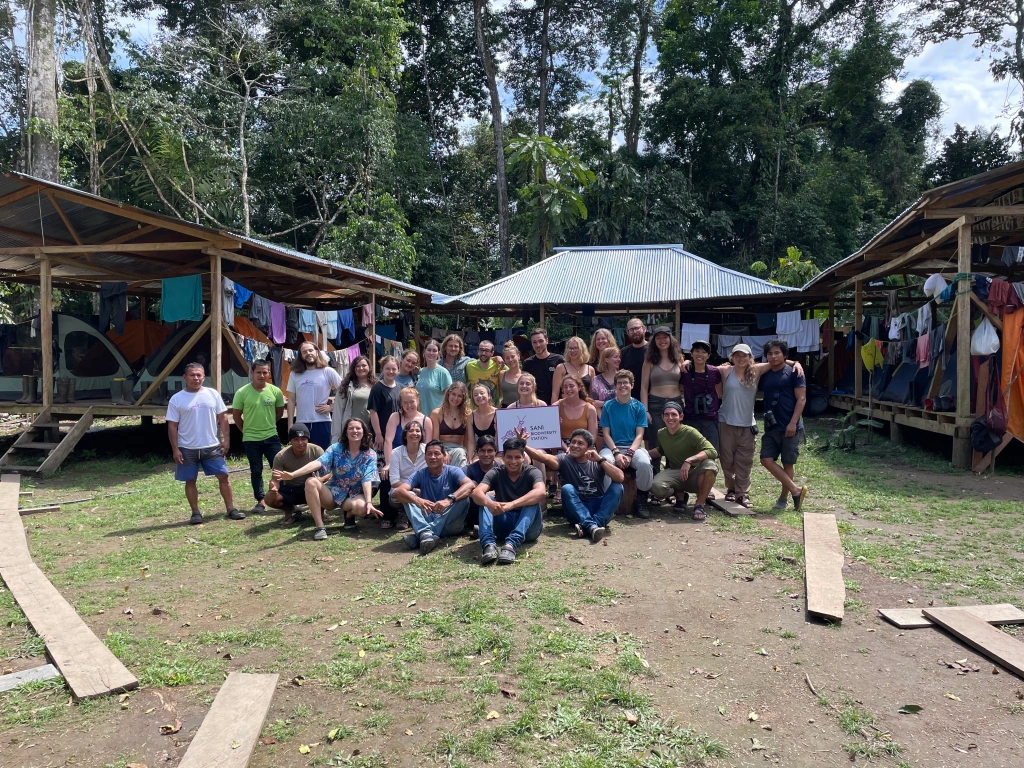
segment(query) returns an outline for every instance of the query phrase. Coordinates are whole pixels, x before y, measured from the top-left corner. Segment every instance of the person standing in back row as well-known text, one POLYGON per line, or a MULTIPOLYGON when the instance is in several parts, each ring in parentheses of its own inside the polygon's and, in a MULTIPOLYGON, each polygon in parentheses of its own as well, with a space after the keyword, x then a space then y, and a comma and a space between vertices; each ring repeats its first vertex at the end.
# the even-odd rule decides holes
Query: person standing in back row
POLYGON ((642 320, 634 318, 628 321, 626 328, 626 339, 628 344, 622 348, 620 355, 620 369, 630 371, 633 375, 633 384, 631 396, 637 400, 641 400, 641 393, 642 375, 647 352, 646 328, 642 320))
POLYGON ((281 418, 284 410, 284 398, 280 389, 268 381, 271 375, 269 363, 263 359, 257 359, 251 365, 252 382, 243 386, 235 393, 232 404, 232 414, 235 425, 241 430, 243 444, 249 464, 251 485, 256 503, 252 511, 255 515, 265 513, 264 499, 263 460, 265 456, 272 471, 274 460, 282 448, 277 429, 277 420, 281 418))
POLYGON ((535 328, 531 334, 531 343, 534 350, 534 355, 521 363, 523 371, 532 375, 536 382, 536 398, 546 403, 552 403, 553 381, 556 368, 565 361, 561 355, 548 352, 548 334, 544 328, 535 328))
POLYGON ((299 346, 298 353, 291 363, 291 372, 287 387, 289 395, 287 406, 287 425, 289 429, 296 422, 304 424, 310 433, 310 441, 326 450, 331 446, 332 409, 331 391, 337 389, 342 383, 341 375, 327 364, 327 360, 312 342, 304 341, 299 346))
POLYGON ((789 346, 778 338, 765 343, 765 351, 770 369, 761 376, 760 385, 764 393, 764 419, 765 429, 761 444, 760 457, 761 464, 780 482, 782 487, 780 495, 774 506, 775 511, 786 509, 789 493, 793 496, 794 507, 798 512, 806 498, 808 486, 797 486, 794 480, 795 465, 799 456, 799 449, 803 436, 802 412, 806 403, 806 378, 786 362, 789 346), (777 463, 781 455, 782 467, 777 463))

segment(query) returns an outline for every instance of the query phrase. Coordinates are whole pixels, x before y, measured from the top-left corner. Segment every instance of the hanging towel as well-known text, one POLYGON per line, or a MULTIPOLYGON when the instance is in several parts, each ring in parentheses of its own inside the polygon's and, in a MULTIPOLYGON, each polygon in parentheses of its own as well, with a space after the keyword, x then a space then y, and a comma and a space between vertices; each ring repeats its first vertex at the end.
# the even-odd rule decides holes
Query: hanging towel
POLYGON ((234 304, 237 309, 242 308, 252 295, 252 291, 249 290, 236 283, 234 285, 234 304))
POLYGON ((354 361, 360 354, 360 348, 358 344, 354 344, 346 349, 350 366, 354 361))
POLYGON ((300 310, 296 307, 286 307, 286 324, 287 330, 286 343, 293 344, 298 340, 299 326, 299 318, 300 310))
POLYGON ((447 330, 445 329, 435 327, 431 329, 431 338, 432 338, 438 341, 443 341, 447 334, 447 330))
POLYGON ((161 319, 165 322, 173 322, 185 320, 201 320, 203 316, 202 289, 202 278, 199 274, 189 276, 173 278, 166 278, 161 281, 161 319))
POLYGON ((776 322, 776 315, 771 313, 756 313, 755 316, 758 330, 767 330, 773 328, 776 322))
POLYGON ((365 326, 371 326, 374 322, 374 305, 371 303, 362 306, 362 324, 365 326))
POLYGON ((339 330, 339 340, 342 331, 346 331, 350 334, 349 339, 355 341, 355 327, 352 309, 346 309, 337 311, 337 322, 339 330))
POLYGON ((287 329, 286 308, 284 304, 270 301, 270 337, 275 344, 284 344, 287 338, 287 329))
POLYGON ((253 293, 249 316, 251 320, 256 328, 265 334, 269 333, 271 320, 271 302, 264 297, 254 294, 253 293))
POLYGON ((801 353, 812 352, 816 352, 820 350, 820 327, 817 320, 812 318, 807 320, 801 320, 800 327, 797 336, 796 350, 801 353))
POLYGON ((512 340, 513 334, 512 329, 498 329, 496 332, 496 342, 497 349, 496 351, 500 353, 500 351, 504 344, 512 340))
POLYGON ((315 311, 315 320, 317 328, 317 333, 320 339, 322 349, 326 349, 328 325, 328 315, 333 314, 326 311, 315 311))
POLYGON ((929 349, 930 335, 926 333, 918 337, 916 344, 916 359, 919 368, 927 368, 930 363, 930 354, 929 349))
POLYGON ((684 323, 681 328, 680 335, 680 347, 683 351, 687 352, 691 351, 692 343, 696 341, 704 341, 709 343, 710 333, 710 324, 696 324, 684 323))
POLYGON ((298 328, 301 333, 311 333, 316 331, 316 315, 314 311, 305 309, 301 309, 299 313, 299 323, 298 328))
POLYGON ((932 319, 932 311, 930 303, 925 303, 919 310, 917 321, 916 328, 918 334, 926 334, 931 331, 932 319))
POLYGON ((720 357, 728 359, 734 346, 742 341, 742 335, 731 335, 719 334, 717 338, 717 352, 720 357))
POLYGON ((327 338, 333 340, 338 338, 338 331, 337 310, 329 310, 326 314, 326 332, 327 338))
POLYGON ((764 346, 767 342, 775 338, 775 335, 748 336, 746 335, 742 337, 742 342, 751 347, 751 355, 755 360, 759 359, 763 356, 764 346))
POLYGON ((222 312, 223 320, 227 327, 234 327, 235 301, 235 286, 234 282, 224 276, 222 279, 222 312))
POLYGON ((801 320, 800 311, 789 311, 787 312, 781 312, 777 314, 776 331, 778 335, 790 334, 798 332, 801 320))

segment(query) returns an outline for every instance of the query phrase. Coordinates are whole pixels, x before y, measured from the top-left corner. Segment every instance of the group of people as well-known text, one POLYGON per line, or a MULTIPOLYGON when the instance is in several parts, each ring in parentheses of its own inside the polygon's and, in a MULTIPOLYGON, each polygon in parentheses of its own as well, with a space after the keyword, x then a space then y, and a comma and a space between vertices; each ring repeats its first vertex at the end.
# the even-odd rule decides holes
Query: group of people
MULTIPOLYGON (((794 474, 802 439, 806 383, 800 365, 787 360, 787 343, 776 339, 765 344, 767 362, 756 363, 748 346, 737 343, 724 365, 710 366, 711 345, 695 340, 687 360, 668 326, 655 326, 649 340, 644 323, 636 317, 626 325, 628 344, 619 349, 611 332, 599 328, 589 345, 577 336, 566 341, 565 356, 550 352, 547 331, 537 327, 529 337, 534 354, 524 361, 511 341, 497 353, 492 342, 480 341, 477 358, 468 358, 459 335, 425 342, 421 351, 381 359, 379 380, 366 356, 354 359, 344 379, 331 368, 313 343, 300 344, 287 385, 288 397, 270 382, 270 365, 263 359, 251 363, 252 382, 237 390, 230 409, 249 462, 255 514, 282 508, 289 523, 305 505, 315 524, 314 540, 327 538, 325 511, 340 510, 349 529, 362 517, 379 519, 382 528, 400 527, 410 547, 428 553, 442 537, 460 534, 468 527, 479 532, 483 563, 514 563, 517 549, 540 534, 543 504, 552 483, 565 515, 580 537, 599 542, 621 502, 626 469, 635 475, 634 515, 649 518, 651 499, 675 500, 675 508, 683 512, 694 494, 693 518, 702 520, 721 462, 728 500, 752 508, 749 493, 757 431, 753 405, 759 388, 765 394, 760 463, 781 483, 774 509, 801 508, 808 489, 795 483, 794 474), (563 450, 540 450, 529 445, 530 434, 521 430, 498 446, 496 420, 497 408, 531 408, 551 404, 558 408, 563 450), (279 443, 277 422, 287 416, 288 446, 279 443), (263 487, 264 459, 273 468, 268 490, 263 487)), ((185 386, 168 404, 167 420, 178 480, 184 481, 194 524, 203 522, 196 485, 198 469, 217 477, 229 518, 246 518, 234 505, 224 457, 229 448, 228 410, 217 392, 203 388, 203 366, 191 363, 185 370, 185 386)))

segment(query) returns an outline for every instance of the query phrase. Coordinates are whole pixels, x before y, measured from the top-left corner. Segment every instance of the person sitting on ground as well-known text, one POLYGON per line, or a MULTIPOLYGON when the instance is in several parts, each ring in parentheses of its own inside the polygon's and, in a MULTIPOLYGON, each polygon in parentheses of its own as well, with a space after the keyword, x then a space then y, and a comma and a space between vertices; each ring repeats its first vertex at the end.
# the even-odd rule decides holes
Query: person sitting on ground
MULTIPOLYGON (((499 463, 498 458, 497 443, 493 435, 482 435, 477 438, 475 446, 476 460, 467 465, 464 471, 465 475, 478 484, 483 481, 484 476, 499 463)), ((465 529, 471 529, 479 524, 479 513, 480 507, 471 499, 469 510, 465 523, 465 529)))
POLYGON ((412 549, 418 548, 422 555, 426 555, 436 547, 441 538, 461 535, 470 503, 469 498, 475 484, 458 468, 447 463, 445 446, 438 440, 434 440, 427 444, 424 455, 426 466, 401 482, 394 492, 394 499, 404 504, 413 532, 405 537, 406 544, 412 549))
POLYGON ((306 341, 299 344, 298 353, 292 361, 287 390, 289 394, 287 405, 287 424, 289 428, 296 422, 305 424, 310 433, 312 441, 326 450, 331 443, 332 419, 333 404, 330 398, 331 392, 343 384, 340 374, 328 365, 326 356, 311 342, 306 341))
MULTIPOLYGON (((491 399, 490 389, 481 381, 472 388, 473 409, 470 420, 471 428, 470 448, 475 446, 481 436, 486 436, 496 437, 496 415, 497 411, 491 399)), ((474 456, 470 456, 469 461, 473 461, 474 456)))
POLYGON ((600 425, 605 446, 600 453, 621 469, 632 467, 636 474, 636 495, 634 510, 637 516, 645 519, 650 517, 648 498, 654 475, 650 456, 643 446, 644 434, 648 424, 646 410, 641 402, 631 396, 634 381, 632 372, 620 369, 615 376, 616 398, 605 402, 600 419, 600 425))
POLYGON ((565 359, 555 369, 552 382, 552 397, 555 402, 563 396, 561 389, 562 381, 569 376, 573 376, 582 382, 584 392, 589 393, 591 382, 596 373, 594 369, 589 363, 589 350, 581 338, 574 336, 567 340, 565 350, 565 359))
POLYGON ((525 443, 517 438, 510 438, 503 443, 504 465, 496 466, 488 472, 473 492, 472 499, 480 507, 479 520, 479 532, 482 551, 480 562, 484 567, 498 560, 498 565, 509 565, 515 562, 518 549, 525 543, 536 540, 539 536, 543 525, 540 505, 545 497, 544 475, 537 468, 525 465, 525 443), (500 555, 496 545, 497 537, 504 540, 500 555))
POLYGON ((461 382, 454 382, 446 391, 441 405, 430 414, 433 435, 443 443, 449 461, 454 467, 466 467, 471 435, 471 416, 466 385, 461 382))
POLYGON ((264 359, 256 359, 251 366, 252 382, 243 386, 235 392, 232 404, 232 415, 235 424, 242 433, 242 440, 250 470, 250 481, 256 503, 252 510, 255 515, 265 512, 264 498, 263 461, 265 456, 272 470, 274 459, 282 448, 277 429, 277 422, 284 412, 284 400, 282 391, 268 381, 271 375, 269 363, 264 359))
POLYGON ((578 538, 588 537, 595 544, 602 539, 622 497, 624 472, 595 449, 595 438, 589 430, 580 428, 573 432, 568 445, 568 452, 552 456, 546 452, 529 447, 527 432, 516 432, 526 445, 526 451, 533 461, 559 473, 561 481, 562 505, 564 516, 574 524, 578 538))
POLYGON ((692 519, 706 520, 705 503, 714 484, 718 469, 715 460, 718 455, 717 449, 696 429, 681 423, 682 407, 674 401, 668 401, 664 406, 662 417, 666 426, 657 432, 657 447, 650 451, 653 459, 665 456, 668 466, 655 476, 651 490, 652 495, 663 500, 676 495, 675 510, 685 511, 689 493, 697 493, 692 519))
POLYGON ((793 494, 794 509, 799 511, 807 495, 808 487, 795 485, 794 473, 803 436, 803 424, 801 416, 806 403, 806 378, 787 363, 788 345, 782 340, 774 339, 767 342, 764 347, 770 370, 761 376, 760 383, 764 393, 764 418, 765 430, 761 441, 760 462, 781 484, 781 493, 774 506, 774 510, 784 510, 788 502, 787 494, 793 494), (777 463, 781 455, 782 467, 777 463))
POLYGON ((399 373, 396 377, 397 384, 401 387, 415 387, 420 368, 419 362, 419 354, 413 349, 407 349, 401 355, 399 359, 399 373))
MULTIPOLYGON (((277 472, 292 472, 320 458, 324 453, 323 449, 309 441, 309 433, 305 425, 300 423, 292 426, 288 433, 289 444, 278 453, 273 460, 272 469, 277 472)), ((305 504, 305 477, 300 477, 290 480, 279 480, 273 473, 269 489, 264 498, 264 502, 267 507, 284 510, 285 514, 282 523, 288 525, 295 519, 296 513, 295 507, 305 504)))
POLYGON ((372 484, 377 478, 377 456, 370 446, 370 433, 363 421, 352 418, 343 427, 343 441, 331 445, 321 457, 293 471, 274 471, 273 478, 281 482, 326 470, 331 474, 325 482, 315 475, 305 480, 305 497, 315 524, 314 540, 326 540, 327 535, 323 510, 340 508, 345 515, 344 528, 356 529, 355 517, 382 517, 383 513, 372 505, 372 484))
POLYGON ((201 464, 205 476, 216 476, 227 515, 232 520, 243 520, 247 515, 235 508, 227 464, 224 458, 230 446, 230 429, 227 417, 227 409, 220 394, 216 390, 203 387, 205 373, 202 363, 194 362, 187 365, 183 376, 185 388, 176 393, 169 401, 166 413, 169 439, 175 463, 175 479, 185 483, 185 495, 191 509, 190 524, 197 525, 205 521, 199 508, 197 483, 198 471, 201 464))
POLYGON ((485 385, 491 393, 491 397, 494 402, 500 403, 501 395, 500 379, 505 366, 496 356, 493 342, 486 340, 480 340, 478 347, 478 360, 473 360, 468 363, 465 370, 468 390, 472 391, 478 383, 485 385))

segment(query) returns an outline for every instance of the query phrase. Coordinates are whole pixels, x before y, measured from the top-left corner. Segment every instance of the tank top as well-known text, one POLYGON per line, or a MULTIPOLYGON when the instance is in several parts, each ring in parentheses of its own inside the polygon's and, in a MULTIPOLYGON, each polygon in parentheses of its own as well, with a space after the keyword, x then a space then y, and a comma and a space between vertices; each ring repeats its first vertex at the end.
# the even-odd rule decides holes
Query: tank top
MULTIPOLYGON (((579 377, 582 381, 585 389, 589 392, 592 381, 591 375, 587 374, 579 377)), ((567 365, 563 361, 562 368, 566 375, 579 375, 577 374, 571 374, 567 365)), ((561 393, 553 393, 553 397, 559 397, 561 393)))
POLYGON ((491 417, 488 427, 484 429, 479 428, 475 412, 473 415, 473 423, 475 434, 477 438, 484 435, 488 435, 496 438, 496 411, 491 417))
POLYGON ((754 411, 754 404, 757 392, 757 386, 748 387, 743 385, 735 368, 730 375, 726 378, 723 387, 723 396, 719 409, 719 421, 726 424, 739 427, 754 426, 755 422, 754 411))
POLYGON ((518 398, 518 392, 517 390, 518 382, 507 382, 503 373, 500 383, 501 399, 502 404, 507 405, 515 402, 518 398))
POLYGON ((439 420, 439 436, 464 436, 466 432, 466 428, 465 424, 455 428, 449 426, 442 416, 439 420))
POLYGON ((565 410, 561 401, 559 404, 560 432, 563 440, 568 440, 576 429, 588 429, 588 412, 585 406, 579 419, 570 419, 565 410))
POLYGON ((680 383, 680 369, 678 364, 674 364, 673 367, 667 370, 662 369, 658 364, 652 366, 649 378, 649 385, 652 390, 656 387, 671 386, 678 388, 680 383))
MULTIPOLYGON (((392 444, 392 448, 395 449, 402 445, 402 438, 404 429, 400 415, 400 420, 396 430, 395 436, 392 444)), ((414 419, 408 423, 418 422, 421 428, 421 433, 425 436, 424 419, 414 419)))

